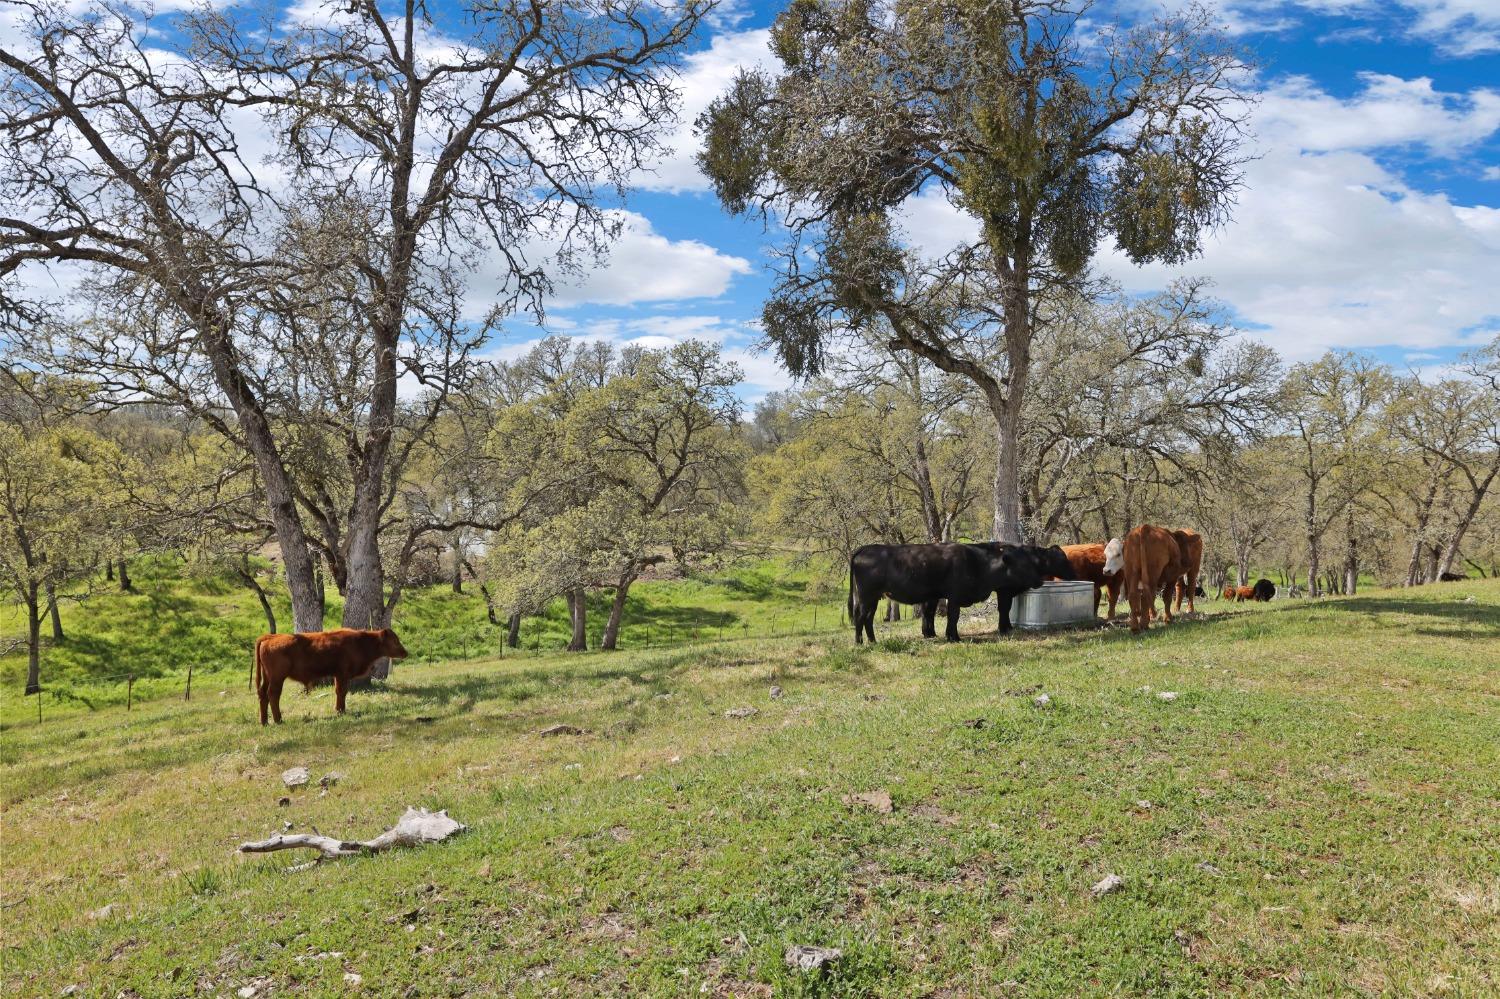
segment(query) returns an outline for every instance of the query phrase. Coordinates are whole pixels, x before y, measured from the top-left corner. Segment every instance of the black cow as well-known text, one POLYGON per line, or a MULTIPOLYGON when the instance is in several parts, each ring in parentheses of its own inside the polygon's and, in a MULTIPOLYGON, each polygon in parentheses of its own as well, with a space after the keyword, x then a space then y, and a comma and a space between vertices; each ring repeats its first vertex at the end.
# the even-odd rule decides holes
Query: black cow
POLYGON ((1439 581, 1447 582, 1458 581, 1464 581, 1468 578, 1466 575, 1450 572, 1442 572, 1439 576, 1439 581))
POLYGON ((1261 578, 1254 585, 1252 589, 1252 599, 1261 602, 1268 602, 1272 600, 1276 594, 1276 587, 1269 579, 1261 578))
POLYGON ((923 637, 936 637, 935 618, 939 601, 947 602, 946 640, 958 641, 958 620, 962 607, 984 602, 991 593, 999 593, 1001 632, 1010 630, 1009 607, 1014 595, 1040 585, 1047 574, 1074 579, 1071 567, 1060 548, 1047 549, 991 543, 976 544, 942 543, 918 545, 866 545, 850 556, 849 617, 855 628, 856 643, 862 643, 866 636, 874 642, 873 620, 881 597, 923 606, 923 637))

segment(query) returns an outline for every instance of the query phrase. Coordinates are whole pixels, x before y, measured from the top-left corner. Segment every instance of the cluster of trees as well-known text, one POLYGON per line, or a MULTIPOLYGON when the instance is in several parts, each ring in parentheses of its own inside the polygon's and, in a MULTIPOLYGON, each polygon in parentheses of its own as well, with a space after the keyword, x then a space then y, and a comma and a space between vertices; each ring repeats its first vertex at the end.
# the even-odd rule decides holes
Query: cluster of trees
MULTIPOLYGON (((1248 584, 1254 571, 1271 573, 1314 594, 1355 592, 1362 576, 1393 585, 1421 585, 1454 573, 1500 574, 1500 339, 1468 354, 1448 377, 1422 379, 1352 353, 1330 353, 1315 361, 1283 367, 1266 348, 1234 338, 1179 293, 1141 302, 1098 300, 1060 316, 1038 335, 1034 393, 1024 421, 1019 473, 1023 530, 1029 539, 1057 543, 1103 541, 1141 522, 1193 525, 1206 535, 1205 574, 1216 586, 1248 584), (1103 343, 1088 338, 1102 327, 1112 331, 1103 343)), ((989 537, 989 512, 982 487, 991 460, 983 401, 959 382, 896 354, 876 364, 839 364, 837 373, 760 403, 750 431, 759 451, 749 470, 758 530, 838 569, 854 546, 872 541, 903 543, 989 537)))
POLYGON ((1144 520, 1200 525, 1216 582, 1272 563, 1317 591, 1354 589, 1362 572, 1413 584, 1496 559, 1497 347, 1476 351, 1450 379, 1422 382, 1349 354, 1291 367, 1231 329, 1201 283, 1183 281, 1148 299, 1131 298, 1091 276, 1089 261, 1105 239, 1134 261, 1182 262, 1228 214, 1241 181, 1244 60, 1197 6, 1134 25, 1078 24, 1086 5, 1050 0, 983 5, 793 0, 772 27, 773 68, 742 73, 699 120, 700 163, 727 211, 758 214, 776 239, 775 282, 761 317, 767 345, 802 382, 741 420, 737 371, 709 344, 648 351, 554 338, 504 364, 487 351, 497 330, 520 314, 538 318, 554 281, 604 254, 619 229, 618 196, 657 153, 676 112, 675 68, 713 0, 664 5, 640 0, 465 0, 454 10, 356 0, 308 18, 204 7, 152 24, 115 5, 21 7, 0 50, 0 371, 0 581, 28 610, 29 688, 36 688, 42 626, 74 581, 106 571, 127 588, 130 554, 173 550, 200 571, 234 575, 256 592, 274 631, 273 590, 285 587, 297 631, 324 627, 327 585, 341 593, 346 627, 384 626, 407 586, 446 578, 458 590, 471 581, 514 643, 521 618, 562 597, 571 609, 574 649, 587 645, 586 591, 614 591, 601 644, 614 647, 631 585, 646 572, 698 570, 744 550, 786 549, 836 568, 859 543, 976 537, 1051 541, 1111 537, 1144 520), (923 249, 901 229, 912 198, 944 197, 972 231, 949 248, 923 249))

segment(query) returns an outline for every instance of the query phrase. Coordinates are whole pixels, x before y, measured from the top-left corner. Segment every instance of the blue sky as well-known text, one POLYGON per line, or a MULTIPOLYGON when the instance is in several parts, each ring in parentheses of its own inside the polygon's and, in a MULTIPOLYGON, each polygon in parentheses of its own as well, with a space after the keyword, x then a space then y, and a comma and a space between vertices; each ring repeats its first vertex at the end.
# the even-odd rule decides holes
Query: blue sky
MULTIPOLYGON (((1367 350, 1399 366, 1438 371, 1465 349, 1500 332, 1500 0, 1230 0, 1217 8, 1257 64, 1256 161, 1249 166, 1235 221, 1215 236, 1203 258, 1181 268, 1133 268, 1105 247, 1097 267, 1138 293, 1161 287, 1178 274, 1208 275, 1236 319, 1291 360, 1311 358, 1331 346, 1367 350)), ((782 4, 749 2, 718 18, 696 44, 683 77, 684 121, 674 138, 675 153, 641 179, 628 204, 631 225, 609 263, 551 302, 549 321, 556 331, 656 345, 693 335, 718 340, 747 370, 746 399, 789 384, 770 355, 754 352, 755 325, 767 286, 766 247, 774 238, 754 223, 726 217, 692 164, 691 118, 726 84, 737 66, 765 59, 765 30, 782 4)), ((968 223, 938 198, 922 198, 906 216, 915 243, 940 248, 965 235, 968 223)), ((1147 16, 1159 5, 1127 0, 1096 5, 1094 16, 1147 16)), ((539 333, 514 322, 496 350, 515 353, 539 333)))

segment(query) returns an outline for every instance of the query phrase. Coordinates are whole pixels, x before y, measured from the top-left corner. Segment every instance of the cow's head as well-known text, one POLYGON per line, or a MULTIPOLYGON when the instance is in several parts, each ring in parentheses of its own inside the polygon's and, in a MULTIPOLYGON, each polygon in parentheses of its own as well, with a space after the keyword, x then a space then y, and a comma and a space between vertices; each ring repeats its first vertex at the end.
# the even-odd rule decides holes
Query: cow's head
POLYGON ((392 628, 384 628, 380 632, 382 651, 386 657, 398 660, 408 658, 408 652, 392 628))
POLYGON ((1105 546, 1104 550, 1105 562, 1103 570, 1106 575, 1111 575, 1123 569, 1123 542, 1118 538, 1112 538, 1105 546))
POLYGON ((1076 576, 1071 563, 1063 549, 1057 545, 1053 545, 1045 549, 1044 560, 1044 571, 1047 576, 1062 580, 1076 580, 1076 576))

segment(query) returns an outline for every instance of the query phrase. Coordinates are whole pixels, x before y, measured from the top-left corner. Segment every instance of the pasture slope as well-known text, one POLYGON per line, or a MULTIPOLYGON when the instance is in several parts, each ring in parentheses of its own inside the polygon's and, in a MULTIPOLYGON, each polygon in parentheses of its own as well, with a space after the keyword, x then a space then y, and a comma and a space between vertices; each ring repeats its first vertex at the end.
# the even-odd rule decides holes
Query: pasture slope
POLYGON ((716 646, 411 667, 334 719, 327 690, 288 698, 288 725, 262 731, 241 680, 131 711, 78 712, 4 732, 3 994, 163 996, 824 995, 941 996, 1496 995, 1500 983, 1500 583, 1489 580, 1311 603, 1225 606, 1138 640, 1117 629, 946 646, 911 639, 913 624, 876 625, 887 641, 855 650, 847 636, 733 641, 716 646), (296 854, 237 857, 235 844, 294 826, 363 839, 390 824, 408 804, 447 809, 472 828, 451 843, 286 872, 296 854), (789 971, 782 954, 793 943, 841 947, 844 957, 821 975, 789 971), (280 807, 282 769, 309 766, 315 782, 280 807), (888 791, 889 814, 844 797, 888 791), (1125 886, 1097 899, 1089 887, 1113 872, 1125 886), (585 729, 581 736, 538 736, 558 722, 585 729), (335 769, 345 776, 321 796, 316 778, 335 769))

